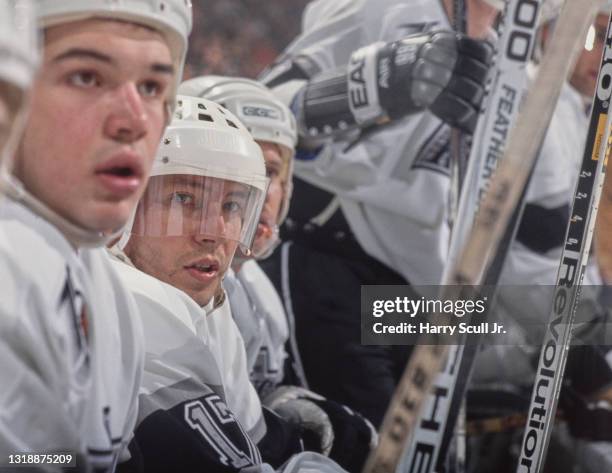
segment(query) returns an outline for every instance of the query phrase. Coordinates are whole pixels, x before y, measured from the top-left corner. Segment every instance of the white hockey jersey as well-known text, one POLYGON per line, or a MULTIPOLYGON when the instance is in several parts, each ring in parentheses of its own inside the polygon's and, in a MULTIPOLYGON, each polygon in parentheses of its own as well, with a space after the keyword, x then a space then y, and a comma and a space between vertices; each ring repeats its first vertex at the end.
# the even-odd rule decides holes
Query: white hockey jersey
POLYGON ((272 283, 254 259, 244 263, 237 274, 229 270, 223 283, 227 293, 233 317, 245 343, 247 358, 247 366, 251 380, 261 398, 270 393, 283 380, 283 368, 286 357, 285 344, 288 340, 289 332, 286 315, 281 301, 272 283))
MULTIPOLYGON (((358 242, 367 253, 399 273, 412 284, 435 284, 440 281, 449 241, 450 173, 449 138, 451 129, 427 111, 398 120, 390 125, 378 127, 355 141, 338 141, 324 147, 315 159, 307 161, 295 160, 295 174, 309 183, 337 195, 342 209, 358 242)), ((441 2, 426 0, 317 0, 308 5, 303 18, 303 31, 283 53, 288 57, 300 55, 308 57, 323 71, 346 65, 352 52, 359 48, 378 41, 393 41, 413 33, 431 29, 451 29, 441 2)), ((275 91, 287 101, 286 89, 297 90, 298 84, 276 86, 275 91)), ((277 71, 273 69, 263 79, 274 76, 277 71)), ((286 67, 281 58, 278 68, 286 67)))
POLYGON ((0 454, 4 459, 8 453, 31 452, 69 452, 80 456, 81 471, 111 472, 118 460, 125 459, 126 447, 136 421, 138 389, 142 374, 144 352, 142 331, 133 299, 123 287, 103 249, 74 249, 56 228, 18 203, 4 199, 0 205, 0 338, 0 454))
MULTIPOLYGON (((202 308, 185 293, 140 271, 126 263, 115 260, 114 264, 124 283, 133 294, 141 313, 146 343, 146 358, 144 379, 141 394, 165 399, 169 404, 165 408, 175 405, 178 401, 172 397, 173 386, 183 383, 193 383, 200 386, 207 386, 221 397, 254 441, 258 442, 266 432, 260 401, 248 377, 243 341, 229 311, 229 304, 226 302, 216 309, 209 307, 202 308)), ((139 422, 143 414, 142 407, 139 422)))
MULTIPOLYGON (((122 254, 123 262, 116 260, 113 263, 122 280, 133 293, 142 318, 146 343, 146 357, 144 375, 140 391, 138 421, 136 432, 137 450, 149 461, 143 465, 144 471, 193 471, 200 468, 206 471, 240 471, 246 473, 271 473, 275 471, 267 464, 261 463, 261 455, 255 442, 264 435, 266 428, 258 398, 247 377, 243 342, 231 316, 227 299, 218 308, 201 308, 185 293, 134 268, 122 254)), ((327 458, 310 452, 306 452, 291 457, 278 472, 300 472, 321 471, 343 473, 343 469, 327 458)))
POLYGON ((234 411, 241 422, 247 429, 251 436, 257 441, 265 435, 265 424, 262 415, 262 407, 256 391, 249 379, 247 365, 247 358, 242 337, 232 316, 229 300, 226 296, 221 305, 213 309, 207 308, 207 322, 210 335, 208 343, 215 356, 220 367, 227 398, 228 406, 234 411))

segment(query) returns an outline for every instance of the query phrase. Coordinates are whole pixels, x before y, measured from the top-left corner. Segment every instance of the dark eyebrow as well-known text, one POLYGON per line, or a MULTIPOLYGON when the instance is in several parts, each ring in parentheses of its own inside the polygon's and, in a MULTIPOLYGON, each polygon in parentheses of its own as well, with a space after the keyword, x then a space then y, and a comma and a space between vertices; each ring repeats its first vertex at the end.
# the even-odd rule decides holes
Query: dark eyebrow
MULTIPOLYGON (((85 58, 97 60, 114 66, 116 63, 110 56, 92 49, 76 48, 72 48, 55 57, 52 62, 59 62, 63 60, 76 58, 77 59, 85 59, 85 58)), ((151 72, 173 75, 174 73, 174 67, 172 64, 162 63, 155 63, 150 66, 151 72)))
POLYGON ((78 58, 86 58, 93 59, 110 64, 114 63, 113 59, 109 56, 94 50, 90 49, 72 48, 60 54, 53 59, 53 62, 59 62, 67 59, 78 58))
POLYGON ((154 63, 151 67, 152 72, 165 74, 174 75, 175 70, 173 65, 172 64, 160 63, 154 63))

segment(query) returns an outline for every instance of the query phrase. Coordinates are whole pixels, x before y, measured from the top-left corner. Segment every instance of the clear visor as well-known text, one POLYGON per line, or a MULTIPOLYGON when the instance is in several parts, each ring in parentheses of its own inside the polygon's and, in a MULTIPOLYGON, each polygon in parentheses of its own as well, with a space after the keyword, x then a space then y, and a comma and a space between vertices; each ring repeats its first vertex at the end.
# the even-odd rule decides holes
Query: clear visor
POLYGON ((215 240, 219 239, 236 241, 245 249, 251 247, 266 194, 267 179, 263 178, 254 179, 250 182, 246 179, 234 180, 227 178, 181 174, 156 176, 151 178, 136 211, 131 233, 136 235, 155 237, 186 236, 205 236, 215 240))

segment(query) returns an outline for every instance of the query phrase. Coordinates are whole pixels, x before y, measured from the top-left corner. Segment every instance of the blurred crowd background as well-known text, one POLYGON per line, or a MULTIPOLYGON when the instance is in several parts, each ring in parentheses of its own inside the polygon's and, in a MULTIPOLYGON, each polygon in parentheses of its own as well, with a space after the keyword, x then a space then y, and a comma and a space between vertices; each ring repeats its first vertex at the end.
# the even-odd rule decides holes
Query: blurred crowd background
POLYGON ((185 78, 206 74, 219 74, 255 78, 300 31, 301 14, 308 0, 194 0, 194 28, 190 41, 190 45, 185 74, 185 78))

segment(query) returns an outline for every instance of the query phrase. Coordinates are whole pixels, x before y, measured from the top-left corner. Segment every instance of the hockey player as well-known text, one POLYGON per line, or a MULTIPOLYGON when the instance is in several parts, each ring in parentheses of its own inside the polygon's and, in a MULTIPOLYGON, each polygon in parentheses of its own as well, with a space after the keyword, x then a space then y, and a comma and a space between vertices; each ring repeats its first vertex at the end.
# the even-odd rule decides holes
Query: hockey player
MULTIPOLYGON (((221 285, 221 280, 228 269, 238 245, 248 249, 265 196, 266 178, 260 151, 240 122, 214 103, 185 96, 179 96, 177 117, 166 134, 153 173, 153 177, 139 206, 127 240, 120 242, 131 263, 140 270, 185 292, 197 304, 203 323, 204 342, 215 345, 213 349, 221 367, 222 384, 226 390, 228 404, 255 441, 259 441, 265 431, 259 400, 248 380, 243 343, 233 321, 224 310, 228 306, 221 285), (241 197, 239 191, 224 190, 225 176, 228 182, 243 182, 248 186, 242 201, 231 200, 232 192, 241 197), (183 194, 178 180, 183 174, 193 179, 194 192, 187 194, 189 182, 185 184, 183 194), (155 215, 152 211, 166 203, 160 199, 169 199, 167 205, 173 204, 165 214, 155 215), (216 221, 226 214, 238 219, 234 222, 221 225, 216 221), (191 226, 186 213, 190 208, 199 221, 191 226), (177 180, 176 189, 172 195, 165 187, 177 180), (215 138, 223 145, 221 149, 215 148, 215 138), (207 116, 212 118, 207 122, 202 118, 207 116), (202 176, 199 182, 194 176, 202 176), (183 206, 181 199, 188 201, 183 206), (172 161, 163 162, 164 157, 172 161), (204 143, 198 145, 198 138, 204 143)), ((147 317, 145 327, 150 322, 147 317)))
MULTIPOLYGON (((125 249, 124 262, 117 267, 125 282, 133 292, 141 311, 145 333, 147 354, 141 396, 139 419, 131 449, 134 453, 130 468, 148 471, 193 471, 200 468, 215 471, 236 471, 261 464, 259 445, 264 459, 277 466, 302 447, 301 434, 267 410, 264 425, 261 406, 247 375, 243 342, 233 321, 221 282, 239 245, 246 251, 256 230, 266 191, 267 180, 261 151, 239 120, 228 111, 208 100, 179 95, 176 118, 166 132, 154 166, 152 179, 134 217, 130 230, 118 244, 125 249)), ((322 450, 320 434, 310 433, 312 445, 322 450)), ((331 462, 319 458, 320 467, 339 468, 331 462)))
MULTIPOLYGON (((293 204, 284 227, 286 243, 263 266, 282 295, 288 313, 295 314, 297 340, 310 388, 357 409, 378 425, 407 359, 407 347, 367 347, 360 344, 360 287, 369 284, 438 284, 448 247, 450 186, 449 125, 470 133, 476 121, 490 59, 490 48, 483 41, 451 33, 452 1, 345 1, 317 0, 308 5, 303 18, 303 30, 263 79, 296 113, 300 142, 295 168, 296 175, 293 204)), ((468 34, 474 38, 488 38, 498 10, 482 0, 466 1, 468 34)))
MULTIPOLYGON (((363 417, 336 403, 309 391, 300 366, 300 359, 293 335, 289 341, 287 318, 276 290, 256 262, 239 252, 223 282, 229 299, 232 314, 245 341, 248 368, 251 380, 261 398, 267 406, 275 408, 283 403, 282 411, 289 411, 287 403, 307 406, 312 411, 320 407, 319 415, 330 420, 326 422, 329 431, 333 430, 335 438, 331 456, 351 471, 360 469, 370 446, 375 443, 376 435, 372 426, 363 417), (285 345, 288 341, 290 350, 290 376, 284 377, 285 345), (282 380, 285 386, 277 388, 282 380)), ((181 84, 179 91, 210 99, 227 106, 247 127, 262 149, 270 183, 253 243, 252 255, 257 259, 268 257, 278 243, 278 227, 286 216, 291 195, 292 161, 297 134, 292 114, 286 106, 271 94, 265 86, 249 79, 213 76, 193 78, 181 84)), ((291 411, 288 416, 295 417, 291 411)))
POLYGON ((6 152, 5 147, 11 137, 17 138, 23 115, 26 106, 28 90, 32 81, 37 61, 36 29, 34 22, 32 5, 28 1, 1 0, 0 5, 0 51, 4 52, 0 62, 0 163, 6 152))
POLYGON ((102 0, 37 0, 37 21, 44 35, 43 62, 32 88, 31 112, 14 156, 14 175, 2 175, 2 189, 6 195, 0 207, 0 353, 0 412, 0 455, 4 465, 9 454, 69 452, 80 471, 111 471, 122 458, 136 420, 136 406, 144 355, 141 326, 134 313, 134 302, 112 269, 103 246, 110 235, 124 226, 145 187, 159 140, 166 125, 183 65, 192 18, 190 3, 182 0, 113 2, 102 0))
MULTIPOLYGON (((279 226, 287 215, 292 188, 292 176, 293 158, 297 135, 294 118, 290 110, 263 85, 251 79, 216 76, 206 76, 192 79, 181 84, 180 91, 188 95, 203 97, 221 104, 234 113, 247 127, 262 150, 270 183, 253 243, 252 256, 256 259, 263 259, 270 255, 279 242, 279 226)), ((283 306, 272 284, 256 262, 239 252, 234 259, 233 268, 224 279, 224 285, 229 297, 232 312, 245 343, 250 378, 262 399, 284 380, 285 346, 289 338, 289 327, 283 306)), ((293 366, 300 366, 299 354, 290 349, 293 366)), ((296 384, 306 387, 305 380, 296 384)))

